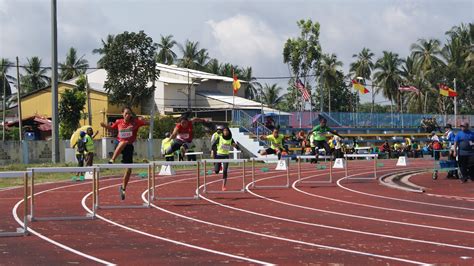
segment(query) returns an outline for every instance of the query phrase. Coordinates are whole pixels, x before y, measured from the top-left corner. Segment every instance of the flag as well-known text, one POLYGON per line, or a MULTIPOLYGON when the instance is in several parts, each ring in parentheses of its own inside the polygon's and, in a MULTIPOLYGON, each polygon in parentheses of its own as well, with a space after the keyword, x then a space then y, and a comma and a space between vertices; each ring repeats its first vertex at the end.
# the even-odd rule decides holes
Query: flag
POLYGON ((302 95, 305 101, 309 101, 310 99, 310 95, 308 91, 305 87, 303 83, 302 83, 300 79, 297 79, 295 84, 297 88, 298 88, 302 95))
POLYGON ((444 96, 449 97, 457 97, 458 95, 456 91, 451 88, 450 89, 447 85, 441 84, 439 86, 439 93, 444 96))
POLYGON ((240 82, 237 77, 238 76, 234 74, 234 70, 232 70, 233 79, 232 88, 233 86, 233 91, 234 95, 237 93, 241 86, 240 82))
POLYGON ((419 90, 414 86, 402 86, 398 88, 400 92, 401 91, 406 91, 419 93, 419 90))
POLYGON ((369 93, 369 90, 365 88, 362 84, 355 80, 352 80, 352 83, 353 87, 361 93, 364 94, 369 93))

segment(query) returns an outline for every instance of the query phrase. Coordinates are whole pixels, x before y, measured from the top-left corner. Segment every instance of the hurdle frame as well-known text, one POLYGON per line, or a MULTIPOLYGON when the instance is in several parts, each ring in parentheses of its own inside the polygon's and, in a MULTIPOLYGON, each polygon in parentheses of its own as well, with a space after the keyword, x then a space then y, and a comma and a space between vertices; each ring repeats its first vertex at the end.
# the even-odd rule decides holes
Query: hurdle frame
POLYGON ((297 166, 298 172, 298 178, 297 183, 308 184, 331 184, 333 180, 333 175, 332 171, 333 165, 332 166, 333 158, 331 155, 320 155, 316 158, 320 159, 324 159, 324 162, 328 162, 325 160, 329 159, 329 180, 315 181, 310 181, 302 180, 301 175, 301 160, 306 159, 315 159, 317 155, 299 155, 298 157, 297 155, 298 164, 298 168, 297 166))
POLYGON ((203 164, 204 173, 203 178, 203 192, 207 194, 216 194, 235 193, 244 193, 246 192, 245 183, 246 165, 247 159, 206 159, 201 161, 203 164), (207 184, 206 180, 207 176, 207 163, 241 163, 243 164, 242 177, 242 189, 238 190, 218 191, 208 191, 207 188, 207 184))
POLYGON ((345 162, 344 166, 345 170, 345 177, 348 181, 350 179, 357 180, 368 180, 377 179, 377 162, 378 154, 344 154, 345 162), (374 173, 374 177, 373 178, 365 177, 355 177, 349 178, 348 174, 348 170, 349 160, 346 158, 373 158, 374 173))
POLYGON ((0 232, 0 237, 10 237, 25 236, 29 235, 28 230, 28 179, 29 179, 27 171, 13 171, 9 172, 0 172, 0 179, 3 178, 19 178, 23 177, 24 183, 23 185, 24 189, 23 201, 24 203, 24 218, 23 216, 24 227, 22 228, 17 228, 16 232, 0 232))
MULTIPOLYGON (((35 173, 66 173, 89 172, 93 172, 93 176, 95 176, 97 168, 93 166, 87 167, 54 167, 32 168, 27 168, 27 170, 30 174, 31 178, 30 195, 30 213, 28 217, 30 222, 37 221, 59 221, 82 220, 90 220, 95 219, 96 214, 94 210, 92 214, 88 213, 84 216, 63 216, 41 217, 34 217, 35 197, 35 192, 34 185, 35 173)), ((92 193, 94 194, 96 182, 92 181, 92 193)), ((94 206, 94 198, 92 204, 94 206)))
POLYGON ((151 167, 152 164, 148 163, 144 163, 140 164, 94 164, 97 170, 94 176, 96 180, 95 190, 93 194, 95 194, 94 200, 95 200, 93 208, 96 212, 99 209, 122 209, 151 208, 151 198, 152 194, 154 194, 152 186, 151 173, 152 172, 151 167), (100 173, 101 169, 144 169, 147 168, 147 188, 148 192, 147 198, 147 202, 144 202, 140 205, 100 205, 99 197, 100 193, 100 173))
POLYGON ((187 152, 183 155, 187 156, 190 155, 194 155, 198 156, 198 155, 200 156, 200 160, 204 159, 203 158, 203 154, 205 154, 201 151, 199 152, 187 152))
POLYGON ((200 161, 153 161, 151 162, 152 166, 152 188, 153 186, 152 193, 152 200, 191 200, 200 199, 198 191, 200 186, 200 161), (155 192, 156 182, 155 178, 156 172, 156 167, 162 166, 164 165, 171 166, 175 165, 176 166, 193 166, 197 166, 197 174, 195 195, 191 197, 180 196, 174 197, 156 197, 155 192))
POLYGON ((252 157, 254 158, 250 158, 251 162, 252 176, 252 188, 255 189, 261 189, 282 188, 289 188, 290 186, 290 169, 289 171, 290 165, 290 158, 280 159, 281 160, 271 158, 267 158, 263 157, 260 158, 256 157, 252 157), (256 185, 255 170, 255 161, 260 161, 272 163, 274 162, 278 163, 283 160, 286 162, 286 184, 284 185, 264 185, 258 186, 256 185))

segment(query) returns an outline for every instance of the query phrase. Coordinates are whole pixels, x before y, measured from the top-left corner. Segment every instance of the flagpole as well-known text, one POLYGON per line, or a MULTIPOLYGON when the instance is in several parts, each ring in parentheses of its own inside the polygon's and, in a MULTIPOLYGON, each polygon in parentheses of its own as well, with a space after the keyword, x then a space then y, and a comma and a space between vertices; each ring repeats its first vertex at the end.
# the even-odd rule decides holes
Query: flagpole
MULTIPOLYGON (((454 100, 454 126, 457 127, 457 96, 455 96, 453 100, 454 100)), ((456 84, 456 78, 454 78, 454 89, 457 93, 456 84)))

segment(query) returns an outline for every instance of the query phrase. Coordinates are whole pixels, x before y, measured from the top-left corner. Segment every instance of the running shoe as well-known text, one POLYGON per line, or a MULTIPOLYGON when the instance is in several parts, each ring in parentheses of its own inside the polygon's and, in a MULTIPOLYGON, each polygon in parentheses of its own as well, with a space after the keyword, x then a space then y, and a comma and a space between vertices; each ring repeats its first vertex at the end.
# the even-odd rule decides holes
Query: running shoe
POLYGON ((226 187, 222 187, 222 191, 227 191, 227 188, 226 187))
POLYGON ((121 185, 119 188, 119 191, 121 200, 125 200, 125 191, 122 187, 121 185))

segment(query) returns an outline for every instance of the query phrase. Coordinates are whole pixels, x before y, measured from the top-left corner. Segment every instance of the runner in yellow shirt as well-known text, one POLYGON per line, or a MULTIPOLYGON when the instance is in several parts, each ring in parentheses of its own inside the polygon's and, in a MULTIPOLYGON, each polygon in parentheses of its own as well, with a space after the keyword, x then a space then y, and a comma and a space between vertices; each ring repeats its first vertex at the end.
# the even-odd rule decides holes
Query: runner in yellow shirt
POLYGON ((281 158, 281 154, 284 149, 288 154, 288 151, 284 144, 284 140, 288 137, 279 134, 279 129, 275 128, 272 133, 271 135, 263 136, 260 137, 261 140, 267 140, 270 142, 271 146, 268 148, 264 150, 260 150, 260 155, 264 155, 277 154, 279 161, 281 158))

